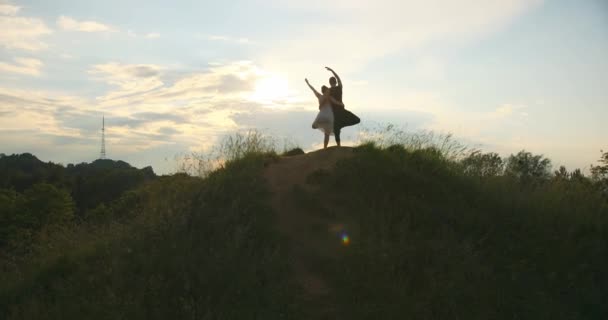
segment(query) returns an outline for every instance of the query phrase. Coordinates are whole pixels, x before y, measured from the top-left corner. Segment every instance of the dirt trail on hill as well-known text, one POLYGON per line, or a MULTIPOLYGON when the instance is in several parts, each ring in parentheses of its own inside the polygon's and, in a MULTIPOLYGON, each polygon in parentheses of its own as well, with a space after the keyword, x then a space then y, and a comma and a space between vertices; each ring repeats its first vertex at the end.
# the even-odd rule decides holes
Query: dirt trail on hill
POLYGON ((314 191, 315 187, 306 183, 307 177, 312 173, 319 170, 331 170, 339 160, 353 156, 353 149, 349 147, 333 147, 296 156, 282 157, 266 167, 264 174, 273 193, 271 203, 276 213, 279 231, 290 240, 290 260, 295 280, 303 290, 302 303, 309 303, 315 306, 314 316, 320 318, 336 318, 336 312, 332 298, 332 290, 319 274, 319 262, 331 260, 337 258, 344 249, 337 235, 345 227, 345 223, 335 213, 334 206, 331 201, 323 202, 321 199, 322 207, 317 210, 302 205, 302 199, 298 206, 297 196, 308 191, 314 191))

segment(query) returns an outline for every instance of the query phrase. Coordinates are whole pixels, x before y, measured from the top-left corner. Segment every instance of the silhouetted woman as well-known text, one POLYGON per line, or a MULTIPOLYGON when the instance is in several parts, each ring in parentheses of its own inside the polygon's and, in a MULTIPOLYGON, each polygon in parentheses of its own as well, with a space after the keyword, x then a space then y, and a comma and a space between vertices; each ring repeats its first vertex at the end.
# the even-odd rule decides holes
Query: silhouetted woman
POLYGON ((342 102, 335 99, 331 96, 329 88, 325 86, 322 87, 322 95, 312 87, 307 79, 304 80, 312 91, 313 91, 319 102, 319 112, 312 125, 312 128, 321 130, 324 134, 324 148, 327 148, 328 143, 330 135, 333 134, 334 126, 334 116, 332 108, 332 104, 337 105, 341 105, 343 106, 342 102))

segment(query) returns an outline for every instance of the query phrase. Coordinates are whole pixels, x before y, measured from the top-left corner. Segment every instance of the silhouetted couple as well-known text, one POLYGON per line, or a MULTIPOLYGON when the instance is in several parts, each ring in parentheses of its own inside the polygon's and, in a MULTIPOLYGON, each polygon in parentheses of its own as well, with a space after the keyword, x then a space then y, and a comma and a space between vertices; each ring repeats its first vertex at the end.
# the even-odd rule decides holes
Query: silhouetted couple
POLYGON ((329 78, 330 88, 324 85, 321 89, 321 94, 312 87, 307 79, 304 80, 319 100, 319 112, 312 125, 312 129, 318 129, 324 132, 324 148, 327 148, 330 135, 334 134, 337 145, 340 146, 340 135, 342 127, 351 126, 360 123, 360 119, 350 111, 346 110, 342 101, 342 96, 343 88, 341 79, 330 67, 325 67, 328 71, 332 72, 333 76, 329 78))

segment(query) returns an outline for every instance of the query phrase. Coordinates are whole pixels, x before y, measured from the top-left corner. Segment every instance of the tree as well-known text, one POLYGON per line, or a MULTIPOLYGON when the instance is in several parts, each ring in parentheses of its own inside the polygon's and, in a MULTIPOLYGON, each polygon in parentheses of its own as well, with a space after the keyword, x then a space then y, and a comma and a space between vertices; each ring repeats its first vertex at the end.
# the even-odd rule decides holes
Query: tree
POLYGON ((513 176, 523 181, 534 180, 541 180, 549 178, 551 174, 551 163, 550 159, 545 158, 541 155, 533 155, 532 153, 522 150, 515 155, 511 154, 506 162, 505 173, 506 175, 513 176))
POLYGON ((598 161, 601 164, 598 166, 593 166, 592 164, 591 168, 592 178, 597 181, 602 180, 608 179, 608 152, 601 151, 602 155, 598 161))
POLYGON ((45 225, 58 224, 63 224, 74 218, 74 203, 69 193, 65 190, 59 189, 52 185, 47 183, 39 183, 24 191, 24 202, 21 214, 25 215, 22 220, 24 227, 28 227, 34 229, 38 229, 45 225))
POLYGON ((497 176, 502 174, 504 169, 504 163, 502 159, 498 154, 494 153, 482 153, 479 151, 475 151, 461 161, 462 166, 463 165, 465 173, 476 176, 484 177, 491 176, 497 176))
POLYGON ((570 174, 566 168, 565 166, 560 166, 559 170, 556 170, 554 173, 554 177, 558 180, 567 180, 570 178, 570 174))
POLYGON ((601 192, 608 196, 608 152, 604 152, 603 150, 601 151, 602 155, 598 161, 601 164, 598 166, 591 166, 592 179, 601 192))
POLYGON ((20 201, 20 194, 11 189, 0 189, 0 248, 6 245, 11 237, 15 232, 18 227, 14 220, 16 216, 17 209, 17 205, 20 201))

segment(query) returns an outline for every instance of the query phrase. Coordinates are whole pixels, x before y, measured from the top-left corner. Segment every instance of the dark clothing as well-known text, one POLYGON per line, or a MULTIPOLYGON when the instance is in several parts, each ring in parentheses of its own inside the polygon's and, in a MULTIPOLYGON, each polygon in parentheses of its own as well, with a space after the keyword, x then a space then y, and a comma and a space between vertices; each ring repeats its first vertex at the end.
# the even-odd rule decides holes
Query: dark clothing
MULTIPOLYGON (((340 105, 332 104, 332 108, 334 115, 334 133, 336 142, 340 143, 340 135, 342 127, 351 126, 360 123, 360 119, 350 111, 346 110, 344 106, 340 105)), ((330 87, 330 95, 336 100, 342 102, 342 86, 330 87)))
POLYGON ((335 140, 339 145, 341 141, 340 135, 342 129, 334 125, 334 134, 335 140))
POLYGON ((360 118, 351 112, 343 108, 339 107, 337 108, 333 108, 334 114, 334 129, 337 128, 341 128, 354 125, 360 123, 360 118))
MULTIPOLYGON (((335 87, 331 87, 330 90, 330 95, 336 100, 342 102, 342 86, 337 86, 335 87)), ((337 107, 341 107, 343 106, 339 106, 337 107)))
MULTIPOLYGON (((342 122, 340 117, 342 113, 339 111, 344 110, 344 106, 332 103, 332 108, 334 115, 334 132, 336 135, 337 140, 339 140, 340 129, 343 127, 339 125, 342 122)), ((330 94, 332 98, 340 102, 344 102, 342 100, 342 87, 340 86, 330 87, 330 94)))

